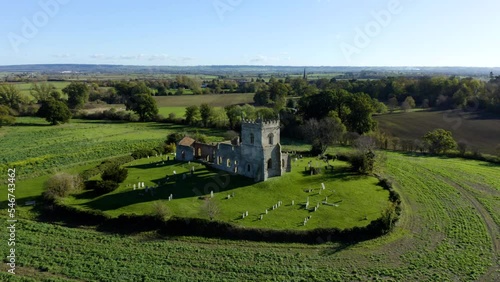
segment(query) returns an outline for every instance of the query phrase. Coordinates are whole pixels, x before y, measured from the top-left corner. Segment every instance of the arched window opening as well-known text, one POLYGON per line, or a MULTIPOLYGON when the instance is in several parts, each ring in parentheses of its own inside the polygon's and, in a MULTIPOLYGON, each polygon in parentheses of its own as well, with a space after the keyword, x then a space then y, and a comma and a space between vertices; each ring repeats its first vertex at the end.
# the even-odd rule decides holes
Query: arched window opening
POLYGON ((272 169, 272 159, 269 159, 267 163, 267 165, 268 169, 272 169))
POLYGON ((271 132, 268 136, 269 141, 269 145, 273 145, 274 141, 274 136, 271 132))
POLYGON ((250 144, 254 144, 254 134, 252 133, 250 133, 250 144))

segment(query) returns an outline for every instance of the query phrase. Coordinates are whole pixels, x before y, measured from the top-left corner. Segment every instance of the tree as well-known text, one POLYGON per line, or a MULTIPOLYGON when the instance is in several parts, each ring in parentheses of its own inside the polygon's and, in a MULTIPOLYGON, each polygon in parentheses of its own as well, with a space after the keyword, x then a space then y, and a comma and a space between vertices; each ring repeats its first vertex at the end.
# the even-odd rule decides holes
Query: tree
POLYGON ((212 199, 206 199, 202 207, 202 213, 203 213, 209 217, 211 221, 212 220, 214 219, 219 215, 220 211, 220 210, 216 202, 212 199))
POLYGON ((357 93, 352 96, 347 106, 350 110, 346 117, 341 119, 346 126, 349 131, 353 131, 362 134, 370 131, 376 126, 376 122, 372 120, 372 115, 374 112, 374 110, 371 98, 365 93, 357 93))
POLYGON ((185 115, 186 123, 192 125, 197 123, 201 119, 200 114, 199 106, 193 105, 191 106, 186 107, 185 115))
POLYGON ((0 128, 5 125, 10 125, 15 123, 15 117, 11 115, 10 109, 6 106, 2 105, 0 105, 0 128))
POLYGON ((38 84, 36 83, 32 84, 32 86, 30 90, 30 94, 36 99, 38 103, 42 103, 42 102, 47 100, 50 99, 60 100, 61 98, 61 94, 54 85, 47 83, 43 82, 45 83, 38 84))
POLYGON ((341 139, 347 128, 341 123, 341 120, 333 114, 331 116, 320 120, 312 119, 307 120, 302 127, 303 136, 310 142, 312 147, 310 151, 314 154, 324 154, 329 146, 331 146, 341 139))
POLYGON ((89 99, 89 88, 85 83, 81 82, 71 82, 69 85, 62 89, 62 92, 68 95, 68 99, 67 103, 70 109, 78 109, 82 107, 89 99))
POLYGON ((201 117, 201 120, 203 124, 203 126, 207 127, 209 124, 210 119, 213 113, 213 107, 205 103, 204 103, 200 105, 200 109, 199 109, 201 117))
POLYGON ((107 181, 105 180, 113 181, 117 183, 121 183, 126 179, 128 175, 128 171, 126 168, 122 168, 118 165, 113 165, 105 170, 102 174, 101 176, 102 180, 107 181))
POLYGON ((256 105, 262 106, 267 105, 270 101, 270 94, 269 90, 265 89, 261 89, 255 93, 253 99, 256 105))
POLYGON ((393 113, 397 107, 398 105, 398 101, 396 97, 393 97, 388 100, 388 106, 390 113, 393 113))
POLYGON ((414 98, 410 96, 408 96, 402 104, 401 107, 406 113, 409 109, 415 108, 416 104, 414 98))
POLYGON ((1 84, 0 87, 0 105, 4 105, 10 108, 15 110, 19 110, 21 104, 25 104, 26 102, 24 98, 22 97, 20 92, 18 88, 11 84, 1 84))
POLYGON ((64 123, 68 122, 71 117, 71 113, 67 105, 63 102, 59 100, 53 98, 49 98, 43 101, 42 104, 37 113, 37 116, 44 118, 53 125, 56 125, 60 123, 64 123))
POLYGON ((462 156, 464 156, 467 150, 468 144, 468 143, 464 141, 461 141, 457 143, 457 147, 459 151, 459 154, 462 156))
POLYGON ((139 115, 139 120, 143 122, 148 121, 154 120, 154 119, 158 113, 158 110, 156 102, 150 94, 137 94, 130 97, 126 104, 127 110, 131 110, 135 112, 135 113, 139 115))
POLYGON ((446 151, 454 149, 457 147, 457 143, 453 138, 451 132, 443 129, 438 129, 428 132, 423 138, 424 142, 426 143, 430 153, 435 154, 445 153, 446 151))

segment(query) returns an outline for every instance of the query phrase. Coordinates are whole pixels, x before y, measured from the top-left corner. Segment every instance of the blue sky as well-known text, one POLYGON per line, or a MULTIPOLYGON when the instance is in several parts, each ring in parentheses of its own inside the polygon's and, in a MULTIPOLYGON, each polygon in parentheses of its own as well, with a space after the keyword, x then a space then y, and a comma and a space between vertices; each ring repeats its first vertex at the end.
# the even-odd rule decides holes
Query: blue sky
POLYGON ((16 1, 0 0, 0 65, 56 63, 114 64, 137 65, 228 65, 353 66, 467 66, 500 67, 500 34, 498 30, 500 23, 500 0, 465 1, 461 0, 286 0, 181 0, 176 1, 78 0, 58 0, 16 1))

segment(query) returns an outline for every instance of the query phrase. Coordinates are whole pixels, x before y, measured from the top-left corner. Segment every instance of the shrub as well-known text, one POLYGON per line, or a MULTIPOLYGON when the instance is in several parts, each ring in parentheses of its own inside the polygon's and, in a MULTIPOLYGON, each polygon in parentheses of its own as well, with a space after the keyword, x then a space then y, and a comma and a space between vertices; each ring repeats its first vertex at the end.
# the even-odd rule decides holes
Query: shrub
POLYGON ((138 159, 142 158, 156 154, 156 151, 155 151, 151 149, 137 149, 139 150, 135 150, 131 155, 134 159, 138 159))
POLYGON ((47 180, 44 185, 45 186, 45 190, 43 194, 44 198, 51 200, 55 200, 56 199, 65 197, 74 192, 81 190, 83 186, 83 183, 81 177, 77 175, 73 175, 66 173, 57 173, 47 180))
POLYGON ((357 151, 347 156, 347 161, 351 164, 351 168, 355 171, 366 174, 372 173, 375 165, 375 154, 371 151, 364 153, 360 151, 357 151))
POLYGON ((94 184, 96 185, 94 189, 95 192, 101 195, 109 193, 117 189, 119 185, 119 184, 113 181, 108 180, 104 180, 102 181, 98 181, 94 184))
POLYGON ((153 209, 152 216, 158 219, 163 221, 164 220, 171 216, 171 212, 167 205, 164 204, 160 201, 158 201, 153 204, 153 209))
POLYGON ((102 162, 97 166, 93 168, 84 171, 80 173, 81 178, 85 181, 97 175, 102 173, 108 168, 115 165, 120 165, 133 161, 135 158, 132 156, 120 156, 122 157, 117 157, 109 159, 106 160, 102 162))
POLYGON ((103 172, 101 176, 102 180, 108 180, 113 181, 117 183, 121 183, 127 178, 128 174, 128 170, 125 168, 121 168, 118 164, 114 164, 114 165, 108 168, 103 172))

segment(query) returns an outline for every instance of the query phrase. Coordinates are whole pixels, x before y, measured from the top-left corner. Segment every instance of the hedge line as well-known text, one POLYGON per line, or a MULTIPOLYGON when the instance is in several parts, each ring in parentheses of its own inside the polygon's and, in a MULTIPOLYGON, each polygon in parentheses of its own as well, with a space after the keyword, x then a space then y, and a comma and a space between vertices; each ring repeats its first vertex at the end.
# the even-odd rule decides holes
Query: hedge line
POLYGON ((344 229, 332 228, 320 228, 305 231, 295 230, 278 230, 258 228, 247 228, 224 222, 198 218, 189 218, 173 217, 165 221, 159 219, 152 215, 144 215, 126 214, 113 218, 99 211, 91 210, 83 210, 56 202, 49 203, 42 213, 46 219, 66 222, 72 225, 87 225, 96 226, 99 231, 127 234, 131 234, 148 231, 157 230, 160 234, 170 236, 197 236, 226 239, 271 242, 290 242, 316 244, 332 241, 350 243, 376 238, 389 232, 401 213, 401 202, 399 194, 393 189, 392 184, 389 180, 380 178, 380 185, 390 193, 389 199, 394 205, 394 209, 389 217, 382 217, 372 221, 366 227, 356 227, 344 229))

